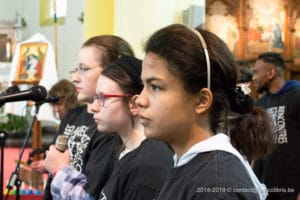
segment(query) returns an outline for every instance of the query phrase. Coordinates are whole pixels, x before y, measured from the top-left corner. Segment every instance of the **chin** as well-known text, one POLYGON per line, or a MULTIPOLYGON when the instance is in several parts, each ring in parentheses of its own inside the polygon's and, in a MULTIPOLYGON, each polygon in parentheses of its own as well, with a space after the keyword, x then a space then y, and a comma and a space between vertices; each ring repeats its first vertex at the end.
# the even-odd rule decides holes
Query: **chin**
POLYGON ((83 102, 85 102, 85 98, 83 96, 79 95, 77 97, 78 101, 83 102))
POLYGON ((101 125, 97 124, 97 127, 98 131, 103 132, 105 132, 106 131, 104 127, 101 125))
POLYGON ((158 140, 162 140, 162 136, 161 138, 160 135, 157 133, 148 129, 149 130, 145 129, 144 133, 147 138, 158 140))

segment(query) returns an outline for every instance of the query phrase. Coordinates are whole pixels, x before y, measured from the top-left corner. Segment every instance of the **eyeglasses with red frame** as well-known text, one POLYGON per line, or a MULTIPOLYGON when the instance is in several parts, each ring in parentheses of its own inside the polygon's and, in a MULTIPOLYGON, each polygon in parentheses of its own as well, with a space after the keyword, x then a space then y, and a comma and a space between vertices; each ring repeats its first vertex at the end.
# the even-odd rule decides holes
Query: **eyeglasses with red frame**
POLYGON ((133 95, 127 94, 106 94, 102 92, 98 93, 95 93, 94 96, 94 101, 97 100, 97 102, 99 105, 100 106, 104 106, 105 104, 105 100, 109 98, 117 98, 130 97, 133 95))

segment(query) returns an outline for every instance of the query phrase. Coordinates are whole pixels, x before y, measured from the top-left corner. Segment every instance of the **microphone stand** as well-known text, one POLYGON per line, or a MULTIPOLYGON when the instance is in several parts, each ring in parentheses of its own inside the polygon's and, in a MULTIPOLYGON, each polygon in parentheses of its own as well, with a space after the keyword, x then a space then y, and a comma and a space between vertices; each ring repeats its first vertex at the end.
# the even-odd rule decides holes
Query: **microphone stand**
POLYGON ((36 117, 39 110, 40 104, 36 104, 36 109, 33 117, 29 127, 27 130, 27 132, 22 146, 20 152, 19 157, 17 161, 16 167, 14 172, 12 172, 7 188, 8 189, 4 200, 7 200, 9 195, 10 190, 12 189, 15 184, 16 188, 16 200, 19 200, 20 198, 20 187, 22 182, 19 178, 20 166, 22 158, 31 133, 35 120, 37 120, 37 117, 36 117))
POLYGON ((3 194, 3 182, 4 166, 4 146, 6 138, 6 133, 4 131, 0 131, 0 145, 1 151, 0 155, 1 159, 0 172, 1 173, 0 180, 0 200, 2 200, 3 194))

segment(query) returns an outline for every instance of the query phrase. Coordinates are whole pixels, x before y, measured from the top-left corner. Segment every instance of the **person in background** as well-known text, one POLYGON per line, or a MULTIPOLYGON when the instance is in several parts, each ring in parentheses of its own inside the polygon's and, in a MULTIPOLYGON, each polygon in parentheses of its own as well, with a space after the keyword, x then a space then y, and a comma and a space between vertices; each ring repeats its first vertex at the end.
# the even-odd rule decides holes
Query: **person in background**
MULTIPOLYGON (((47 162, 47 157, 46 155, 45 166, 50 165, 54 165, 63 160, 79 172, 83 173, 87 178, 87 183, 84 188, 85 192, 97 199, 101 190, 111 174, 113 167, 115 158, 117 154, 117 150, 121 144, 121 139, 114 134, 99 132, 93 118, 92 114, 88 112, 88 104, 93 103, 97 80, 103 69, 107 68, 109 65, 123 55, 133 55, 133 52, 129 44, 123 39, 117 36, 109 35, 102 35, 92 37, 85 42, 79 50, 76 68, 70 72, 72 80, 75 85, 78 94, 77 97, 79 101, 85 104, 71 111, 65 116, 60 125, 59 134, 65 135, 68 139, 68 150, 57 155, 56 160, 52 158, 52 162, 47 162)), ((47 196, 51 196, 50 190, 50 184, 51 180, 49 180, 46 188, 47 196)), ((62 172, 66 175, 70 172, 69 168, 62 172)))
POLYGON ((62 120, 64 116, 68 111, 70 109, 76 108, 77 107, 81 104, 78 100, 77 98, 77 94, 75 86, 73 83, 66 79, 62 79, 52 86, 48 93, 48 97, 57 97, 59 98, 57 102, 50 102, 50 104, 53 108, 53 112, 54 116, 58 116, 58 120, 62 120))
MULTIPOLYGON (((52 86, 50 90, 48 92, 48 97, 58 97, 57 101, 54 102, 50 102, 51 105, 53 109, 53 112, 54 116, 58 116, 58 120, 62 120, 65 115, 70 109, 74 109, 80 105, 80 103, 77 98, 77 94, 76 89, 74 84, 68 80, 64 79, 62 79, 52 86)), ((44 148, 40 149, 35 149, 30 153, 30 157, 28 163, 29 163, 32 170, 39 173, 45 173, 47 172, 44 165, 44 159, 40 160, 33 161, 34 156, 35 152, 44 154, 45 150, 44 148)))
POLYGON ((275 146, 273 152, 264 159, 255 161, 254 166, 255 171, 258 176, 266 185, 270 191, 274 191, 268 196, 268 200, 300 200, 300 162, 299 158, 300 152, 300 96, 300 82, 293 80, 285 81, 285 72, 286 68, 282 57, 280 54, 272 52, 267 52, 259 55, 254 67, 254 71, 253 82, 256 88, 257 92, 264 95, 255 103, 259 106, 263 107, 270 115, 275 127, 274 133, 275 137, 275 146))
POLYGON ((232 54, 224 42, 212 33, 201 29, 192 30, 183 25, 175 24, 163 28, 154 33, 146 43, 145 52, 142 69, 142 79, 144 87, 136 102, 139 107, 140 118, 145 130, 146 137, 166 142, 175 150, 174 167, 170 172, 155 198, 156 200, 226 199, 264 199, 267 193, 265 186, 258 181, 248 161, 266 154, 270 151, 273 143, 272 136, 272 125, 267 114, 263 109, 253 107, 252 97, 244 94, 237 86, 237 69, 232 54))
MULTIPOLYGON (((141 71, 141 61, 133 57, 123 55, 120 59, 104 70, 98 80, 94 101, 91 107, 98 130, 104 132, 114 132, 120 136, 124 145, 119 154, 112 174, 102 191, 99 199, 112 200, 152 200, 158 189, 172 165, 172 152, 165 143, 145 138, 143 126, 139 123, 138 110, 135 100, 143 87, 140 77, 141 71)), ((66 176, 60 171, 70 167, 65 165, 64 168, 57 168, 56 164, 47 170, 57 173, 51 185, 52 195, 59 199, 93 199, 84 193, 83 188, 86 183, 86 177, 74 170, 66 176)), ((57 155, 54 147, 51 147, 46 160, 50 163, 57 155)))

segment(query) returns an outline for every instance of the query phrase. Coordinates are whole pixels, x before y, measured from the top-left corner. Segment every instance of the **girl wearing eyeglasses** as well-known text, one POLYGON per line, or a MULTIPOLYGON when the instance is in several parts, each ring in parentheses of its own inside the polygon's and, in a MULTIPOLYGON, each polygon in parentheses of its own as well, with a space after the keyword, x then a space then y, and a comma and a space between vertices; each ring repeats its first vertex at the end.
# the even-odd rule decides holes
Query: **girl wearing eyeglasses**
POLYGON ((77 67, 70 72, 72 80, 75 85, 78 94, 77 99, 85 104, 74 109, 68 112, 62 121, 60 126, 59 133, 67 136, 68 140, 67 144, 69 148, 63 153, 59 152, 52 144, 45 159, 45 167, 54 176, 53 183, 50 187, 50 178, 44 194, 44 199, 65 199, 60 195, 65 191, 58 185, 58 189, 50 195, 50 190, 56 187, 56 183, 60 183, 72 175, 72 170, 76 168, 75 172, 84 174, 88 183, 84 188, 85 192, 94 198, 98 198, 99 193, 107 181, 112 171, 117 150, 121 144, 120 138, 113 134, 104 133, 98 131, 93 116, 88 110, 88 104, 92 103, 95 92, 97 81, 102 71, 124 54, 133 55, 133 51, 128 43, 120 37, 111 35, 95 36, 87 40, 82 46, 79 51, 77 61, 77 67))
POLYGON ((237 73, 233 56, 223 41, 210 32, 198 29, 193 31, 182 25, 171 25, 157 31, 151 36, 146 45, 142 71, 142 78, 144 87, 136 102, 139 107, 139 114, 147 137, 163 141, 169 143, 175 152, 174 161, 174 167, 170 172, 155 199, 159 200, 222 199, 265 199, 267 192, 265 187, 258 181, 251 168, 248 161, 270 152, 273 141, 271 124, 267 114, 262 110, 252 106, 251 97, 246 95, 236 86, 237 80, 237 73))
POLYGON ((140 122, 138 115, 138 108, 135 101, 143 86, 140 79, 141 67, 141 61, 129 56, 124 56, 104 71, 98 80, 95 99, 92 108, 94 114, 94 118, 97 124, 98 130, 116 132, 122 139, 124 146, 120 152, 113 172, 109 180, 101 192, 100 199, 139 200, 152 200, 155 194, 163 180, 166 174, 173 164, 172 159, 173 154, 165 143, 147 139, 144 134, 144 129, 140 122))
MULTIPOLYGON (((144 134, 144 129, 139 120, 138 111, 138 107, 135 102, 136 99, 143 87, 140 77, 141 71, 141 61, 133 57, 127 56, 123 56, 110 66, 103 70, 97 82, 96 94, 94 96, 94 101, 91 107, 98 130, 102 132, 113 132, 119 135, 123 141, 123 146, 120 150, 116 159, 113 172, 102 190, 98 191, 100 195, 99 199, 112 200, 152 200, 163 181, 167 173, 171 169, 173 162, 172 157, 173 153, 165 143, 146 138, 144 134)), ((55 181, 52 185, 52 191, 60 191, 56 197, 67 199, 93 199, 83 189, 87 184, 85 176, 73 170, 72 175, 67 178, 62 182, 55 181)))

